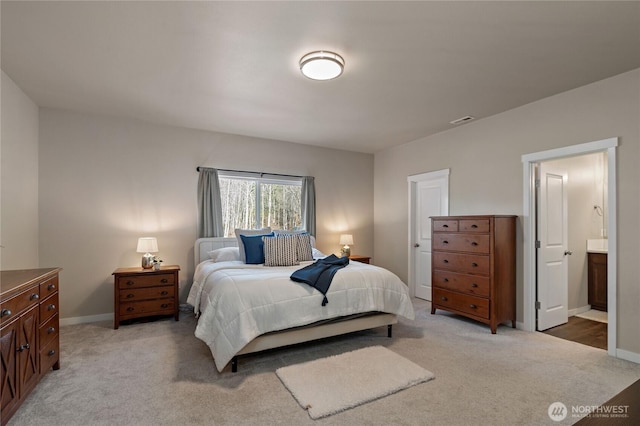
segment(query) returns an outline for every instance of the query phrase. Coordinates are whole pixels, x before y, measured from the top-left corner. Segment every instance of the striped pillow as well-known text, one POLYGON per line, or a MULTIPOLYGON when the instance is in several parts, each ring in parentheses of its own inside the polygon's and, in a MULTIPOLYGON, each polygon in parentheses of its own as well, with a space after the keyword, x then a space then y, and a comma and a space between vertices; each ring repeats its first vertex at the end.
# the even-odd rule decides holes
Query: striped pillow
POLYGON ((279 237, 263 237, 264 244, 265 266, 291 266, 299 264, 297 257, 297 239, 292 236, 281 236, 279 237))
POLYGON ((300 234, 295 236, 297 243, 297 261, 312 261, 313 259, 311 237, 309 234, 300 234))

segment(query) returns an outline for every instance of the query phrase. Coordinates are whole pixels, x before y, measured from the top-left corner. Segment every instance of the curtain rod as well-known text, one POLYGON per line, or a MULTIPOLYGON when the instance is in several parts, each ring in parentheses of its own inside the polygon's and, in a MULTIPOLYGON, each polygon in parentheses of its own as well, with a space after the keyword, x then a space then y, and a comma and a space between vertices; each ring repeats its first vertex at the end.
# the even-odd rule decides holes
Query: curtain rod
MULTIPOLYGON (((264 172, 246 171, 241 170, 221 169, 216 169, 216 170, 224 172, 246 173, 257 174, 261 176, 261 177, 265 175, 274 176, 290 177, 299 178, 304 178, 304 176, 292 175, 287 174, 269 173, 264 172)), ((195 168, 197 172, 200 172, 201 167, 199 166, 195 168)))

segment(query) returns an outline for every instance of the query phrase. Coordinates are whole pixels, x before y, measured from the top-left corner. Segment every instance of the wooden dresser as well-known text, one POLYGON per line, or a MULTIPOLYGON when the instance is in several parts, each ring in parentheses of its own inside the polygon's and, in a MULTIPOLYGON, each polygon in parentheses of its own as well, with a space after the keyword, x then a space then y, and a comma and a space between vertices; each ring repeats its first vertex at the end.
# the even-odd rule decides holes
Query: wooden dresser
POLYGON ((516 262, 516 238, 515 234, 516 216, 490 216, 450 216, 432 217, 432 315, 438 309, 450 311, 490 325, 491 332, 495 334, 499 323, 510 321, 515 329, 516 314, 515 310, 516 262))
POLYGON ((164 266, 159 270, 137 268, 120 268, 114 271, 114 329, 118 329, 121 321, 137 318, 162 315, 173 315, 178 322, 179 318, 179 266, 164 266))
POLYGON ((0 378, 1 424, 5 425, 43 376, 50 369, 58 370, 60 366, 59 345, 59 316, 58 293, 60 268, 0 271, 0 378))

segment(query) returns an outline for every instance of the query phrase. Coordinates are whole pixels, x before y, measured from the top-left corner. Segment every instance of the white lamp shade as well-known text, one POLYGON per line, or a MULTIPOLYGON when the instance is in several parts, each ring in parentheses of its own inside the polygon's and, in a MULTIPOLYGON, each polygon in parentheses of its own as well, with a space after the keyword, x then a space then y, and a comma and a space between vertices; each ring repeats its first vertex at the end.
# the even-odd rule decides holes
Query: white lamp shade
POLYGON ((159 252, 158 248, 157 239, 154 237, 143 237, 138 239, 137 252, 140 253, 150 253, 159 252))
POLYGON ((353 240, 353 236, 350 234, 343 234, 340 236, 340 240, 339 244, 342 245, 352 245, 354 244, 353 240))

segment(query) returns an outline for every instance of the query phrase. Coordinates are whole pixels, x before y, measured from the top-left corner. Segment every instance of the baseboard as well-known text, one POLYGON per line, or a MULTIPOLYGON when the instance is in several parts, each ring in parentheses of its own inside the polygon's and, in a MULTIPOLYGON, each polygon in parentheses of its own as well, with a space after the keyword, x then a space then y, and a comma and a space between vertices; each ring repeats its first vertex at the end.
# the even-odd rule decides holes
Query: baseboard
POLYGON ((588 311, 592 308, 591 307, 590 305, 588 305, 574 309, 572 309, 568 310, 568 316, 570 317, 575 316, 588 311))
POLYGON ((79 324, 90 323, 104 321, 113 321, 114 317, 114 313, 108 313, 106 314, 94 315, 78 317, 66 318, 60 320, 60 326, 74 325, 79 324))
POLYGON ((620 349, 616 349, 616 358, 617 358, 633 362, 639 364, 640 364, 640 354, 620 349))

